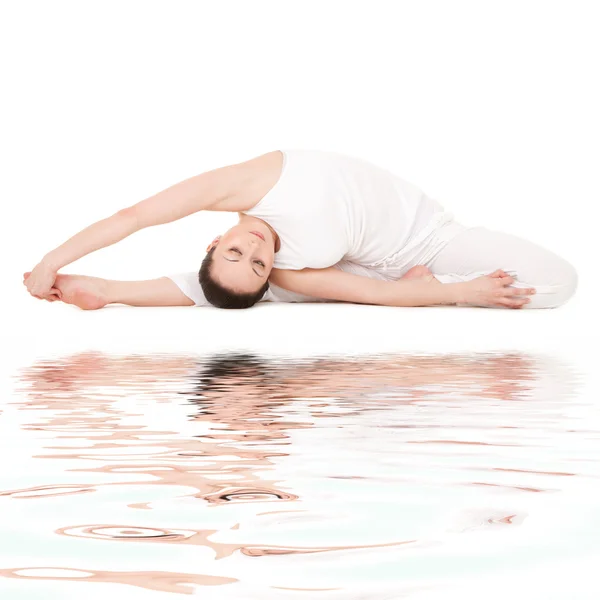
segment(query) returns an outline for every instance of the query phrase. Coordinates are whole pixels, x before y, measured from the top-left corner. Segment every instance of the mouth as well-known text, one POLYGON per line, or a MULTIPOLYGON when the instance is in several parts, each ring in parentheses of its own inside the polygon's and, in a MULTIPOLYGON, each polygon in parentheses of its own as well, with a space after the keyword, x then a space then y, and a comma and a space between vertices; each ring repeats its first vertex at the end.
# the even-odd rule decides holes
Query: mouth
POLYGON ((251 231, 250 233, 255 235, 264 241, 266 241, 263 235, 259 232, 255 231, 251 231))

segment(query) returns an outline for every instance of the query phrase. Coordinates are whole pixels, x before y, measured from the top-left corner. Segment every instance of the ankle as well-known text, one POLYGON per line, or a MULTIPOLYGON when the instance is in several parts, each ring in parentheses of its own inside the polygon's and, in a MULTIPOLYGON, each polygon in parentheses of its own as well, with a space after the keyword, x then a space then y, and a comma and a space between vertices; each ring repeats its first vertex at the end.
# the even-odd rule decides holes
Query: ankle
POLYGON ((102 298, 107 304, 119 302, 119 281, 104 279, 99 279, 99 291, 102 298))

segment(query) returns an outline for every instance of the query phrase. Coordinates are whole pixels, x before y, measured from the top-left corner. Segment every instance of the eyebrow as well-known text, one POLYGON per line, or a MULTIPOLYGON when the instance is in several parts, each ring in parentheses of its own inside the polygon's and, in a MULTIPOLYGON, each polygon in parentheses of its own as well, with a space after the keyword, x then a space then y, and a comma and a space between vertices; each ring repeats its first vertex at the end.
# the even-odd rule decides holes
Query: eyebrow
MULTIPOLYGON (((224 259, 230 262, 240 262, 238 258, 238 260, 235 260, 229 259, 223 256, 224 259)), ((259 273, 254 270, 254 268, 252 268, 253 271, 257 276, 262 277, 259 273)))

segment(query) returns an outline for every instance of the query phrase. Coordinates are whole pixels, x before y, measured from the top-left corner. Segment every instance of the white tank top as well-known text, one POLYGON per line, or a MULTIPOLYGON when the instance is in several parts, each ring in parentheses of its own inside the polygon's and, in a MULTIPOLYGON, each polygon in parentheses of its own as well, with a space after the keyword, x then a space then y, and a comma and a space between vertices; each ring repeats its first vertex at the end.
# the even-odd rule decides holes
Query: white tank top
POLYGON ((405 251, 426 237, 432 230, 453 218, 453 214, 446 211, 439 202, 427 196, 417 187, 388 171, 362 159, 329 151, 301 149, 284 149, 283 154, 283 168, 279 179, 267 194, 253 207, 244 213, 261 219, 270 224, 280 237, 280 250, 275 254, 274 267, 281 269, 326 268, 334 265, 343 259, 363 266, 376 267, 393 259, 394 254, 405 251))

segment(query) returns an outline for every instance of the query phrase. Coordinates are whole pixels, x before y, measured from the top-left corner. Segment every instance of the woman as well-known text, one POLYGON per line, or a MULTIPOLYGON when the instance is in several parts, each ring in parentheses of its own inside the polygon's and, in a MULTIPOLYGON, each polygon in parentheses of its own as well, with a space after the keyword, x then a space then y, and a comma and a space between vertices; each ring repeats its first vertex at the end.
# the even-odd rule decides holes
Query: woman
POLYGON ((482 227, 464 227, 438 203, 409 182, 364 160, 334 152, 293 149, 272 151, 250 160, 209 171, 183 181, 88 227, 45 256, 23 282, 33 296, 51 301, 68 297, 83 308, 98 308, 111 301, 137 305, 201 304, 199 290, 189 292, 189 277, 175 276, 142 282, 110 282, 96 278, 57 275, 59 269, 93 251, 112 244, 145 227, 171 222, 202 210, 238 212, 240 222, 209 244, 197 279, 207 303, 224 308, 246 308, 265 298, 271 284, 302 298, 396 306, 420 306, 448 304, 511 308, 549 308, 562 305, 575 293, 578 275, 572 265, 552 252, 523 239, 482 227))

